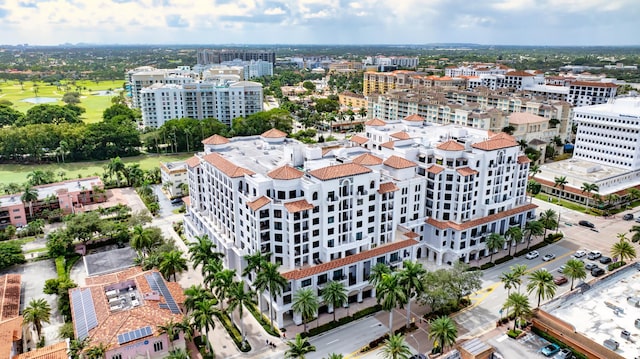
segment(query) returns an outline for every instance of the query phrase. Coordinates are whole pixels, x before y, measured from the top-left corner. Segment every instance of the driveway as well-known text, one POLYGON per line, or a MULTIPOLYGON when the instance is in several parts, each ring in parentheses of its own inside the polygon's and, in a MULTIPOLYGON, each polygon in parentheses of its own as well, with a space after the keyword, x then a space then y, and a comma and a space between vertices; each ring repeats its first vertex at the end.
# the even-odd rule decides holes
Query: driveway
POLYGON ((546 358, 539 350, 550 342, 533 333, 529 333, 525 336, 517 340, 511 339, 503 332, 508 329, 505 327, 501 327, 499 331, 497 329, 497 335, 485 340, 491 345, 505 358, 546 358))

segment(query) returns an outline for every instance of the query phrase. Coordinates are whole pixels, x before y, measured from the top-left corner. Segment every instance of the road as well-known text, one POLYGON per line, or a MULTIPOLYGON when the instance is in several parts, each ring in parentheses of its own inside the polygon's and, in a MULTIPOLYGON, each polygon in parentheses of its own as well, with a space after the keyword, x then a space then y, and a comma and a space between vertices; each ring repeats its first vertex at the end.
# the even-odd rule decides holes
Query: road
POLYGON ((371 340, 379 337, 383 335, 388 331, 387 327, 372 315, 329 332, 321 334, 310 339, 310 343, 316 347, 316 351, 305 356, 310 359, 319 359, 328 357, 328 354, 335 353, 340 353, 344 354, 353 352, 368 344, 371 340), (344 332, 348 332, 347 336, 344 332))

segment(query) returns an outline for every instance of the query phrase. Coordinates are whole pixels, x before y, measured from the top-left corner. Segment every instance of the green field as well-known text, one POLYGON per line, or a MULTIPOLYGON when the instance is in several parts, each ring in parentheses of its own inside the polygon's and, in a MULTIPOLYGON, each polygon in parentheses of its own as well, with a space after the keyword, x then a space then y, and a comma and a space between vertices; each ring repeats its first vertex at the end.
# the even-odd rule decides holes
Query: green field
MULTIPOLYGON (((0 99, 5 99, 12 102, 14 108, 20 111, 25 112, 36 104, 25 102, 22 100, 35 97, 34 89, 37 88, 38 93, 38 97, 45 97, 54 98, 59 101, 50 103, 55 104, 64 105, 61 99, 65 91, 61 88, 59 91, 56 86, 41 82, 23 81, 22 87, 18 81, 8 81, 6 82, 0 82, 0 99)), ((83 88, 81 91, 81 103, 78 105, 85 108, 86 112, 83 116, 83 120, 88 123, 99 122, 102 118, 102 114, 104 110, 111 105, 111 96, 101 96, 93 95, 96 91, 115 90, 122 90, 123 80, 113 81, 99 81, 98 83, 87 80, 82 81, 77 81, 75 85, 70 85, 70 91, 76 91, 76 86, 83 88)))
MULTIPOLYGON (((0 184, 18 183, 21 184, 27 182, 27 174, 37 169, 38 170, 46 171, 50 170, 57 174, 64 170, 66 177, 70 178, 85 177, 97 175, 102 175, 104 172, 104 167, 109 161, 95 161, 91 162, 83 162, 52 164, 24 165, 10 164, 0 164, 0 184)), ((154 167, 158 167, 160 162, 166 162, 183 160, 192 156, 191 153, 181 153, 172 155, 146 155, 133 157, 121 158, 125 164, 138 163, 142 169, 148 170, 154 167)))

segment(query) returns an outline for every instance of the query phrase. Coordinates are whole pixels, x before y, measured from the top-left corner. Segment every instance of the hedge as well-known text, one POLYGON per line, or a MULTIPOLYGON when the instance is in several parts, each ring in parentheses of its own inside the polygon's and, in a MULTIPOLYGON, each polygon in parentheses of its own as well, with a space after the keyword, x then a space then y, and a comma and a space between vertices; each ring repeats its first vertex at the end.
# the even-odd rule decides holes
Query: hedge
POLYGON ((511 338, 516 339, 522 332, 521 330, 517 330, 509 329, 507 333, 507 335, 511 338))
POLYGON ((610 271, 617 269, 627 264, 623 261, 619 261, 621 262, 616 262, 612 263, 607 266, 607 270, 610 271))
POLYGON ((480 267, 481 270, 487 269, 495 266, 495 263, 489 262, 488 263, 482 264, 480 267))
POLYGON ((216 312, 215 315, 221 322, 229 334, 239 350, 243 352, 247 352, 251 350, 251 347, 248 341, 242 341, 242 335, 239 331, 235 324, 231 322, 230 316, 226 313, 216 312))
POLYGON ((263 313, 259 312, 257 307, 255 303, 250 303, 245 305, 248 310, 261 325, 266 332, 271 335, 275 337, 280 337, 280 333, 276 329, 271 327, 270 319, 266 317, 263 313))
POLYGON ((514 258, 510 255, 507 255, 507 256, 497 259, 495 262, 496 266, 498 264, 501 264, 510 260, 514 258))
POLYGON ((545 239, 544 241, 550 244, 558 241, 563 238, 564 235, 561 233, 550 233, 545 239))
POLYGON ((308 337, 317 335, 328 331, 359 319, 382 310, 382 306, 378 304, 374 305, 374 306, 366 308, 355 313, 353 315, 340 318, 336 321, 332 321, 317 327, 309 329, 308 333, 301 333, 302 337, 308 337))

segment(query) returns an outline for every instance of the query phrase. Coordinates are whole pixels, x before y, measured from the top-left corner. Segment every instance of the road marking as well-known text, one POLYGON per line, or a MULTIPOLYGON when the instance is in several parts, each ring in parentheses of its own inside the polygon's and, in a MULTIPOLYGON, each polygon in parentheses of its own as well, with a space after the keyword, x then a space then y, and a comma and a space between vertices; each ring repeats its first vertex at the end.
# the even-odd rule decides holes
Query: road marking
POLYGON ((497 342, 501 342, 507 339, 509 337, 506 335, 507 334, 503 335, 496 339, 497 342))
POLYGON ((335 339, 337 340, 334 340, 330 342, 327 343, 327 345, 329 345, 339 341, 339 339, 335 339))
POLYGON ((465 313, 470 310, 477 306, 487 298, 495 289, 501 285, 501 282, 497 282, 487 287, 483 288, 476 292, 476 295, 472 301, 472 304, 452 315, 451 317, 454 318, 463 313, 465 313))

